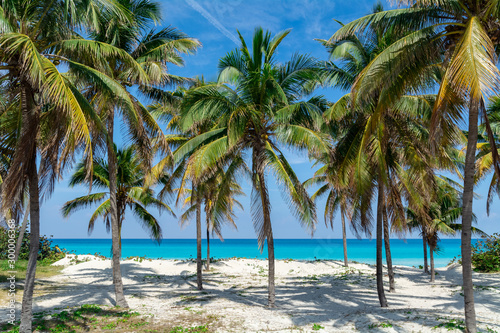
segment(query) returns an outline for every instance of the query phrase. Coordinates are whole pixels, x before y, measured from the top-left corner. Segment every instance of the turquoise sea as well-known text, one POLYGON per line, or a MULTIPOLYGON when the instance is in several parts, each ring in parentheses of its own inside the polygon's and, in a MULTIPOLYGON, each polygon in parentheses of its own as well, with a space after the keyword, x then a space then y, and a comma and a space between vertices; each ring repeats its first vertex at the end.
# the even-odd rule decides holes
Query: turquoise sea
MULTIPOLYGON (((290 259, 305 260, 324 259, 343 260, 342 239, 275 239, 275 253, 276 259, 290 259)), ((187 259, 196 257, 196 239, 164 239, 160 245, 148 239, 122 239, 122 254, 123 258, 134 256, 153 258, 176 259, 187 259)), ((256 239, 227 239, 223 242, 213 238, 210 242, 211 257, 218 258, 240 257, 265 259, 267 255, 267 249, 260 253, 256 239)), ((391 243, 392 258, 395 265, 419 266, 423 264, 423 248, 421 239, 409 239, 405 240, 393 239, 391 243)), ((111 252, 111 239, 88 239, 52 239, 53 244, 77 254, 93 254, 98 253, 109 257, 111 252)), ((368 240, 348 239, 348 260, 374 264, 376 259, 375 240, 368 240)), ((439 244, 439 250, 435 257, 436 268, 446 266, 452 259, 460 254, 460 239, 442 239, 439 244)), ((202 239, 202 256, 206 257, 206 240, 202 239)))

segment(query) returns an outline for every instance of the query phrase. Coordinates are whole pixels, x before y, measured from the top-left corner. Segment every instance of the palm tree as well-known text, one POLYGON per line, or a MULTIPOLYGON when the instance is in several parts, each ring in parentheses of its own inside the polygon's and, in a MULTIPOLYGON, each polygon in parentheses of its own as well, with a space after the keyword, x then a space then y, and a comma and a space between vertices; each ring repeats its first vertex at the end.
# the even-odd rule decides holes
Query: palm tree
POLYGON ((424 273, 430 274, 428 262, 428 247, 427 236, 425 232, 424 224, 425 222, 419 219, 418 215, 409 208, 408 207, 407 212, 407 224, 410 231, 419 230, 422 238, 423 244, 423 249, 424 263, 423 267, 424 269, 424 273))
MULTIPOLYGON (((202 194, 202 201, 204 204, 204 208, 206 220, 206 228, 207 250, 206 270, 210 270, 210 233, 217 236, 223 241, 222 231, 221 229, 224 224, 228 224, 236 229, 234 209, 236 205, 243 211, 243 207, 239 201, 234 198, 236 196, 244 194, 240 186, 236 180, 238 174, 245 170, 246 166, 242 158, 232 158, 230 164, 225 168, 220 168, 197 188, 202 194)), ((190 220, 192 214, 195 210, 197 206, 190 206, 181 217, 181 225, 190 220)), ((185 202, 191 202, 191 198, 187 198, 185 202)))
MULTIPOLYGON (((439 238, 439 234, 450 235, 454 235, 461 230, 461 224, 455 222, 460 218, 463 209, 462 200, 461 186, 452 180, 448 178, 440 176, 436 176, 434 192, 428 208, 428 219, 418 217, 410 208, 408 210, 412 219, 411 223, 415 224, 420 223, 420 227, 429 247, 430 253, 431 282, 435 282, 434 256, 439 238)), ((485 234, 480 229, 472 227, 472 233, 485 234)), ((477 222, 475 215, 473 215, 473 221, 477 222)))
MULTIPOLYGON (((326 63, 327 75, 324 79, 328 84, 346 89, 351 89, 351 92, 342 97, 325 114, 325 119, 334 126, 336 133, 332 134, 337 143, 333 156, 334 164, 333 170, 347 180, 351 176, 355 184, 345 183, 341 186, 357 188, 359 193, 364 197, 359 199, 360 214, 364 228, 368 229, 368 218, 371 213, 370 201, 375 187, 378 193, 377 216, 377 288, 381 306, 387 306, 382 279, 382 238, 384 239, 390 286, 390 291, 395 291, 395 284, 390 251, 389 229, 389 215, 393 223, 393 229, 401 231, 405 228, 405 216, 402 202, 404 193, 409 194, 409 181, 401 187, 397 183, 405 173, 403 166, 409 153, 416 152, 422 155, 424 147, 416 147, 415 134, 411 127, 420 127, 418 135, 424 135, 417 114, 421 114, 428 105, 430 97, 425 95, 405 96, 399 100, 388 99, 379 91, 368 104, 356 97, 355 88, 366 76, 365 71, 371 64, 398 36, 396 31, 377 26, 364 36, 352 34, 344 38, 335 38, 336 34, 329 40, 320 40, 328 49, 332 61, 326 63), (407 142, 410 146, 403 147, 402 142, 407 142)), ((380 4, 374 7, 374 13, 383 10, 380 4)))
POLYGON ((108 75, 104 65, 112 59, 121 63, 134 76, 138 68, 132 58, 120 50, 104 43, 97 43, 81 38, 76 31, 89 31, 99 15, 115 15, 124 21, 128 21, 128 13, 114 3, 103 0, 79 1, 70 2, 55 0, 49 2, 37 0, 21 1, 0 1, 0 69, 8 80, 11 115, 19 119, 19 127, 10 135, 2 136, 2 146, 12 146, 9 170, 2 186, 2 207, 3 211, 16 207, 21 200, 24 189, 29 188, 29 199, 31 230, 30 252, 23 297, 20 332, 31 332, 33 290, 39 242, 39 208, 40 186, 43 193, 50 194, 56 180, 71 160, 75 150, 82 149, 86 153, 89 170, 92 158, 90 122, 99 129, 99 122, 93 110, 80 91, 81 85, 92 83, 95 89, 100 89, 116 95, 123 93, 108 75), (62 73, 61 68, 69 68, 69 73, 62 73))
MULTIPOLYGON (((153 191, 149 188, 144 188, 144 174, 139 157, 135 153, 135 147, 131 146, 116 151, 117 161, 117 201, 119 228, 119 237, 121 245, 121 232, 127 207, 133 212, 137 219, 154 240, 160 243, 162 239, 162 231, 158 221, 146 208, 151 207, 157 208, 160 213, 165 210, 175 217, 175 215, 169 206, 156 198, 153 191)), ((63 216, 67 217, 76 211, 95 204, 99 205, 90 219, 88 229, 89 235, 93 231, 96 221, 101 218, 106 225, 106 229, 110 231, 110 208, 109 189, 110 169, 106 161, 101 158, 94 158, 92 174, 92 186, 101 189, 108 189, 108 192, 93 193, 72 200, 65 203, 62 209, 63 216)), ((85 185, 90 186, 87 176, 88 171, 83 161, 77 165, 75 173, 71 177, 69 184, 72 187, 76 185, 85 185)))
MULTIPOLYGON (((110 61, 108 69, 123 88, 135 86, 138 92, 153 100, 161 98, 166 94, 160 88, 183 81, 181 78, 168 74, 167 65, 171 63, 175 65, 183 65, 181 55, 194 51, 199 45, 198 41, 188 37, 174 28, 168 27, 157 32, 153 30, 145 30, 148 24, 160 22, 160 15, 159 4, 155 2, 136 0, 120 0, 119 4, 131 14, 131 20, 125 22, 115 15, 102 15, 98 21, 98 26, 91 34, 94 40, 111 44, 125 51, 134 61, 140 69, 139 74, 134 73, 124 67, 122 62, 116 61, 110 61)), ((116 191, 117 187, 116 170, 116 156, 114 156, 114 126, 115 110, 120 111, 129 132, 142 158, 144 168, 149 170, 150 162, 153 156, 151 147, 150 136, 157 137, 158 144, 165 152, 169 149, 167 144, 163 139, 163 134, 161 129, 146 107, 142 105, 140 101, 129 92, 125 90, 128 104, 118 100, 112 95, 98 93, 94 99, 96 108, 101 112, 101 118, 105 119, 108 132, 106 143, 110 178, 110 209, 113 250, 113 276, 116 298, 116 304, 121 307, 128 307, 123 291, 123 284, 121 276, 120 263, 119 223, 116 191)))
POLYGON ((315 201, 326 195, 327 199, 325 205, 324 216, 325 220, 325 224, 333 229, 333 221, 337 210, 340 209, 341 219, 344 260, 344 266, 348 267, 347 243, 346 236, 346 227, 345 218, 347 217, 353 222, 354 206, 352 189, 348 186, 342 184, 341 175, 336 173, 336 168, 332 167, 332 163, 327 161, 320 169, 316 171, 313 177, 304 182, 304 186, 307 188, 313 185, 317 185, 321 186, 317 190, 310 198, 315 201))
MULTIPOLYGON (((364 40, 354 36, 344 39, 339 40, 334 43, 324 40, 319 40, 329 51, 331 61, 326 63, 326 66, 329 71, 327 79, 329 84, 344 89, 351 89, 356 80, 363 70, 370 62, 388 43, 393 36, 385 31, 373 29, 371 37, 364 40), (340 61, 340 64, 336 65, 335 61, 340 61)), ((387 306, 383 289, 382 274, 382 251, 381 246, 382 234, 377 225, 377 282, 381 306, 387 306)), ((386 249, 389 249, 386 255, 390 281, 390 290, 394 291, 394 276, 392 270, 392 263, 390 253, 390 247, 387 245, 388 237, 383 237, 386 241, 386 249)), ((377 223, 383 224, 385 231, 387 221, 382 214, 377 214, 377 223)), ((342 104, 351 99, 350 93, 339 100, 342 104)), ((382 10, 380 4, 374 8, 374 13, 382 10)), ((382 194, 383 192, 382 183, 377 190, 382 194)), ((349 188, 349 184, 340 184, 342 187, 349 188)), ((384 210, 383 206, 379 204, 380 210, 384 210)), ((380 201, 384 199, 380 195, 380 201)), ((382 179, 378 178, 380 184, 382 179)), ((330 113, 326 113, 328 118, 330 113)), ((333 119, 327 119, 328 122, 333 119)), ((336 170, 335 166, 332 170, 336 170)))
POLYGON ((188 90, 207 85, 202 77, 191 80, 189 88, 180 87, 172 93, 163 95, 159 102, 151 106, 151 112, 158 118, 167 122, 167 130, 172 133, 165 135, 164 139, 169 147, 177 149, 171 154, 166 154, 152 169, 148 177, 148 183, 159 181, 164 185, 158 195, 163 200, 173 193, 177 193, 176 204, 184 197, 184 206, 189 206, 180 218, 181 225, 185 223, 195 214, 197 247, 197 290, 203 290, 202 267, 202 230, 201 211, 202 202, 206 196, 204 184, 213 180, 212 173, 203 171, 201 176, 195 173, 195 169, 201 167, 192 160, 192 152, 186 154, 180 159, 176 160, 172 157, 177 155, 183 144, 196 137, 202 135, 213 127, 212 120, 205 121, 199 120, 193 126, 184 130, 180 128, 180 109, 188 90), (165 177, 170 169, 174 169, 169 177, 165 177))
MULTIPOLYGON (((391 106, 387 106, 382 116, 377 120, 376 129, 372 132, 370 128, 374 112, 378 111, 370 107, 366 108, 354 104, 349 94, 340 99, 325 115, 326 119, 331 122, 336 121, 340 134, 332 154, 333 166, 344 185, 358 190, 352 201, 359 212, 360 225, 369 231, 371 212, 371 202, 374 192, 378 192, 377 205, 377 223, 378 289, 381 306, 387 306, 382 281, 382 237, 384 236, 387 253, 389 254, 389 221, 391 221, 393 231, 402 232, 406 231, 406 220, 403 201, 419 197, 421 193, 417 192, 414 183, 414 175, 418 170, 433 171, 426 157, 430 155, 430 151, 426 144, 428 133, 421 119, 423 114, 429 111, 432 104, 432 97, 423 95, 403 96, 391 106)), ((388 268, 390 277, 390 284, 395 284, 390 270, 391 264, 388 254, 388 268)), ((382 107, 375 104, 375 108, 382 107)))
POLYGON ((439 240, 438 233, 442 233, 446 235, 451 235, 455 234, 457 228, 456 227, 455 221, 459 219, 462 209, 461 195, 446 179, 438 178, 436 183, 434 199, 430 202, 429 213, 430 221, 422 225, 423 233, 429 246, 430 260, 430 268, 431 282, 435 282, 434 253, 439 240))
MULTIPOLYGON (((434 108, 432 129, 435 140, 442 139, 450 125, 464 118, 464 114, 468 116, 468 137, 464 175, 464 183, 462 225, 462 256, 464 299, 466 330, 470 333, 477 333, 472 278, 471 251, 471 233, 473 190, 474 184, 476 146, 478 134, 478 120, 479 111, 484 109, 488 96, 494 94, 500 85, 500 72, 496 65, 497 61, 496 49, 500 41, 496 27, 499 22, 498 2, 494 0, 454 1, 449 0, 441 1, 408 0, 398 2, 411 5, 407 8, 401 8, 368 15, 352 22, 341 28, 334 36, 334 40, 347 37, 357 32, 362 32, 369 26, 384 26, 410 33, 391 45, 382 56, 371 64, 367 74, 371 82, 364 81, 362 92, 363 96, 371 96, 373 92, 383 90, 391 91, 393 98, 402 94, 408 85, 414 85, 421 72, 433 64, 441 64, 445 71, 444 77, 440 82, 438 97, 434 108)), ((500 163, 486 113, 482 112, 493 154, 495 172, 500 176, 500 163)))
POLYGON ((310 83, 317 78, 318 68, 316 60, 306 56, 294 55, 290 61, 279 65, 275 60, 275 52, 282 40, 288 35, 289 31, 281 32, 272 38, 270 33, 257 28, 254 33, 251 51, 247 46, 246 42, 240 34, 241 47, 227 54, 219 63, 219 84, 206 85, 189 91, 185 97, 181 109, 181 129, 187 129, 197 122, 210 120, 215 123, 211 130, 188 141, 179 148, 174 156, 177 160, 181 160, 186 154, 192 154, 191 159, 196 167, 193 171, 196 176, 215 167, 227 153, 239 156, 248 152, 252 161, 251 172, 252 186, 252 215, 261 251, 267 239, 269 269, 268 282, 268 307, 275 307, 274 260, 274 243, 270 213, 270 204, 266 173, 272 171, 283 188, 292 209, 301 223, 313 231, 316 220, 315 206, 279 148, 280 143, 296 146, 302 148, 310 147, 312 152, 327 151, 320 134, 308 127, 314 118, 321 118, 321 111, 314 103, 318 99, 300 100, 309 93, 310 83))

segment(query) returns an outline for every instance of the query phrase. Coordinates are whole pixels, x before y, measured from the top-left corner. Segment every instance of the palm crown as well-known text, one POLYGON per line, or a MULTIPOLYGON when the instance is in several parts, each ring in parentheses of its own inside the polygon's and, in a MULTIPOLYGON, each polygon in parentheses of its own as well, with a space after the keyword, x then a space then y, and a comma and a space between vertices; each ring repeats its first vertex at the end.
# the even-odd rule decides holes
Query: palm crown
MULTIPOLYGON (((117 203, 119 219, 119 229, 121 230, 125 217, 125 213, 127 208, 131 210, 146 231, 150 234, 151 238, 155 240, 159 243, 162 239, 162 231, 159 222, 148 210, 148 208, 156 208, 159 212, 166 211, 175 216, 169 206, 156 198, 152 189, 144 188, 144 175, 141 165, 141 161, 134 153, 135 148, 132 146, 117 151, 117 203)), ((110 230, 110 202, 108 192, 100 192, 82 196, 65 203, 62 209, 63 216, 67 217, 76 211, 94 205, 99 205, 90 219, 88 229, 90 234, 93 230, 97 219, 102 219, 105 224, 108 231, 110 230)), ((107 163, 103 158, 96 158, 94 161, 94 167, 92 175, 92 182, 94 187, 100 189, 109 189, 109 171, 107 163)), ((69 186, 82 185, 89 185, 86 176, 87 172, 85 164, 81 162, 77 165, 75 173, 71 176, 69 186)))
POLYGON ((290 195, 290 199, 300 220, 312 227, 315 220, 314 207, 278 146, 280 143, 302 145, 318 139, 319 135, 301 124, 285 124, 284 120, 293 113, 303 113, 305 119, 318 116, 319 108, 308 101, 298 101, 307 91, 306 84, 315 77, 316 62, 311 58, 297 55, 289 62, 279 66, 274 60, 274 52, 288 31, 279 34, 273 38, 261 29, 257 29, 254 35, 252 54, 242 37, 242 48, 231 52, 219 62, 220 71, 219 78, 220 84, 207 85, 191 91, 186 95, 182 108, 183 126, 184 130, 207 119, 216 120, 212 130, 203 139, 186 143, 178 152, 179 156, 185 151, 190 151, 202 143, 201 152, 195 152, 194 158, 206 167, 214 166, 227 151, 237 150, 243 152, 250 148, 252 156, 252 170, 255 188, 254 203, 254 216, 261 246, 265 238, 265 232, 261 219, 257 218, 261 213, 262 204, 259 192, 259 173, 262 177, 266 169, 270 168, 290 195), (223 83, 228 82, 234 85, 234 89, 223 83))

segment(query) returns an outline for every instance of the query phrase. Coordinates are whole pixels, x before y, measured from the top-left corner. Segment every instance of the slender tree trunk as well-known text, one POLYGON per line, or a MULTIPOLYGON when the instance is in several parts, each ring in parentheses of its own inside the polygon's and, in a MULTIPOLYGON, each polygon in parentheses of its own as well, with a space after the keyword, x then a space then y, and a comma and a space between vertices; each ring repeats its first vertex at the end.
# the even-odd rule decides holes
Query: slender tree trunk
POLYGON ((32 308, 34 287, 36 272, 36 268, 39 249, 40 227, 39 193, 38 177, 36 163, 36 151, 34 151, 32 161, 33 164, 29 174, 29 202, 31 223, 30 230, 30 250, 23 294, 21 316, 21 321, 19 331, 21 333, 32 333, 32 308))
POLYGON ((276 306, 275 303, 275 265, 274 244, 274 240, 272 231, 272 227, 269 219, 269 227, 268 225, 269 232, 267 237, 268 255, 268 293, 269 291, 268 298, 268 307, 273 308, 276 306))
POLYGON ((210 268, 210 235, 209 224, 209 220, 207 217, 207 229, 206 233, 207 245, 207 259, 206 270, 208 271, 210 268))
POLYGON ((110 200, 111 229, 112 235, 112 262, 113 282, 115 290, 116 300, 116 306, 128 308, 128 305, 124 295, 123 285, 120 262, 121 258, 121 250, 120 231, 117 201, 117 164, 116 155, 114 150, 113 137, 114 115, 112 110, 108 120, 108 136, 109 136, 107 144, 109 180, 110 200))
POLYGON ((343 243, 344 261, 344 266, 347 267, 348 267, 347 245, 346 238, 346 229, 345 220, 345 216, 342 211, 341 213, 342 229, 343 243))
POLYGON ((434 253, 435 247, 434 245, 430 245, 430 273, 431 277, 430 281, 433 282, 435 281, 435 274, 434 257, 434 253))
POLYGON ((27 228, 29 212, 30 212, 30 204, 28 203, 24 214, 22 223, 20 231, 18 237, 16 245, 15 252, 14 260, 17 261, 19 257, 21 249, 24 236, 27 228))
POLYGON ((471 232, 472 214, 473 194, 475 167, 475 160, 478 131, 478 107, 479 102, 471 100, 471 106, 469 112, 469 124, 468 139, 464 172, 463 208, 462 219, 461 251, 462 261, 463 280, 464 302, 466 331, 469 333, 476 333, 477 329, 473 290, 471 252, 471 232))
POLYGON ((196 222, 197 244, 197 289, 199 290, 203 290, 202 279, 202 259, 201 236, 201 204, 199 196, 195 192, 196 200, 196 222))
POLYGON ((386 260, 388 272, 390 289, 389 288, 389 292, 395 292, 395 285, 394 272, 392 264, 392 259, 390 245, 390 236, 389 225, 386 207, 384 207, 383 212, 383 220, 384 238, 384 242, 386 254, 386 260))
POLYGON ((427 247, 427 236, 425 232, 425 231, 422 232, 423 244, 424 262, 424 272, 428 274, 429 274, 428 260, 427 247))
POLYGON ((118 228, 119 242, 120 256, 122 252, 122 239, 121 234, 125 211, 121 209, 118 209, 118 216, 119 226, 118 228))
POLYGON ((378 296, 381 307, 388 307, 387 301, 384 290, 383 281, 383 268, 382 247, 383 225, 384 194, 384 186, 382 181, 381 176, 379 176, 378 185, 378 204, 377 211, 376 234, 376 274, 377 288, 378 296))
POLYGON ((23 149, 32 148, 26 151, 30 157, 29 165, 27 169, 27 174, 22 176, 28 176, 30 217, 31 221, 30 234, 30 247, 23 294, 21 314, 21 320, 19 330, 20 333, 32 333, 32 310, 33 296, 39 247, 40 230, 39 189, 39 182, 37 170, 37 165, 36 136, 38 132, 40 113, 40 108, 35 104, 33 92, 24 81, 21 85, 21 97, 22 125, 21 132, 26 134, 21 136, 19 141, 25 145, 31 145, 23 149))
POLYGON ((270 215, 270 203, 267 189, 264 176, 264 171, 259 169, 258 173, 260 190, 261 199, 263 208, 264 226, 266 233, 268 252, 268 308, 275 308, 275 264, 274 245, 274 241, 271 222, 270 215))

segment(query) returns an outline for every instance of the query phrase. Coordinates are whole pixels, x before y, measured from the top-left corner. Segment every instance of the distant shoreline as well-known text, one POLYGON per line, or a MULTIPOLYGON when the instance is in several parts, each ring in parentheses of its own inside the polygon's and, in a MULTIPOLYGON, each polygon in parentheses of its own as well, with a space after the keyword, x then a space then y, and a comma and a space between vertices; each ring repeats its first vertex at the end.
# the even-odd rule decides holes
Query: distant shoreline
MULTIPOLYGON (((313 260, 343 260, 343 248, 341 239, 275 239, 275 259, 313 260)), ((184 260, 196 257, 196 239, 167 239, 158 244, 149 239, 122 239, 122 258, 139 257, 151 259, 171 259, 184 260)), ((223 242, 218 239, 212 239, 210 243, 210 256, 215 259, 230 258, 242 258, 263 259, 267 258, 267 250, 259 251, 257 239, 227 239, 223 242)), ((394 265, 413 266, 418 267, 423 264, 423 248, 421 239, 409 239, 405 240, 393 239, 391 243, 392 260, 394 265)), ((89 239, 81 238, 79 239, 52 239, 54 245, 58 245, 60 248, 79 255, 86 254, 97 254, 106 257, 111 257, 111 239, 89 239)), ((375 264, 375 240, 357 239, 348 239, 347 244, 348 260, 369 264, 375 264)), ((435 267, 445 267, 456 257, 460 256, 460 239, 443 239, 440 243, 440 248, 435 257, 435 267)), ((202 239, 202 258, 206 258, 206 239, 202 239)))
MULTIPOLYGON (((84 238, 56 238, 52 237, 48 239, 53 241, 58 240, 110 240, 111 242, 111 237, 107 238, 86 237, 84 238)), ((342 240, 342 238, 274 238, 274 240, 342 240)), ((356 241, 375 241, 374 237, 373 239, 364 238, 360 239, 356 238, 347 238, 347 240, 356 241)), ((196 238, 162 238, 162 240, 196 240, 196 238)), ((226 241, 231 240, 253 240, 257 241, 257 238, 225 238, 226 241)), ((148 240, 153 241, 149 238, 122 238, 122 240, 148 240)), ((460 240, 459 236, 455 237, 441 237, 441 240, 460 240)), ((396 238, 393 240, 403 240, 401 241, 410 240, 418 240, 422 241, 422 238, 408 238, 400 239, 396 238)), ((482 238, 472 238, 472 240, 478 240, 482 238)), ((201 239, 205 239, 204 237, 201 239)))

